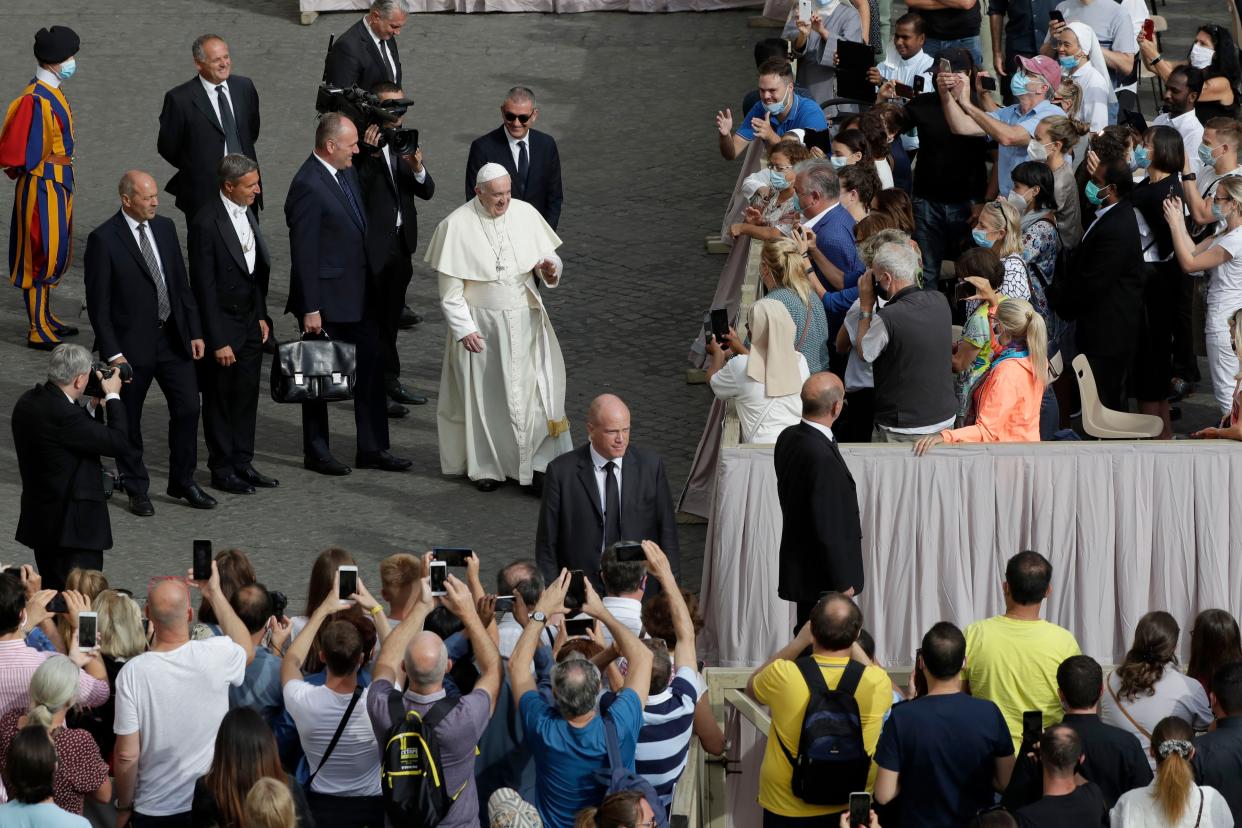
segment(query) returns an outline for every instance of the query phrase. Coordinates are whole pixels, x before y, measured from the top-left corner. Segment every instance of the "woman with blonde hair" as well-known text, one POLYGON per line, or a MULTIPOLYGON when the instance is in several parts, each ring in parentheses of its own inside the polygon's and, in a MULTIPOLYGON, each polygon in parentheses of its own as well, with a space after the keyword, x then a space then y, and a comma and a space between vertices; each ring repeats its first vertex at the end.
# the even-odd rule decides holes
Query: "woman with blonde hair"
POLYGON ((110 802, 112 790, 108 766, 88 731, 65 726, 65 718, 77 695, 81 670, 68 656, 57 654, 44 661, 33 674, 29 688, 30 706, 26 711, 16 707, 0 718, 0 765, 6 786, 11 790, 9 775, 12 769, 8 762, 9 750, 16 735, 24 727, 35 725, 47 730, 55 747, 58 759, 53 779, 54 803, 63 810, 78 815, 82 814, 84 797, 88 795, 97 802, 110 802))
POLYGON ((811 376, 804 356, 795 349, 793 320, 782 303, 764 298, 749 308, 746 322, 750 343, 748 348, 734 330, 730 330, 728 345, 731 357, 713 337, 706 347, 709 357, 707 376, 714 394, 721 400, 733 400, 740 423, 742 443, 773 443, 785 428, 800 421, 802 412, 800 393, 803 383, 811 376))
MULTIPOLYGON (((99 594, 110 587, 105 575, 100 570, 85 569, 74 567, 66 576, 64 590, 69 591, 76 591, 87 597, 92 603, 99 594)), ((63 645, 62 652, 67 652, 70 644, 69 637, 71 630, 70 620, 66 614, 61 613, 56 616, 56 628, 60 634, 63 645)))
MULTIPOLYGON (((1048 376, 1046 327, 1043 319, 1026 300, 1010 298, 1001 302, 994 316, 999 329, 998 346, 986 375, 976 383, 965 426, 922 437, 915 445, 914 453, 920 456, 933 446, 943 442, 1037 442, 1040 438, 1040 411, 1048 376)), ((973 284, 984 280, 972 276, 967 279, 973 284)))
POLYGON ((794 239, 781 239, 764 242, 758 269, 766 292, 765 298, 780 302, 788 312, 794 324, 793 341, 798 351, 802 354, 811 373, 828 370, 828 325, 822 301, 812 300, 813 286, 818 286, 819 280, 811 276, 807 251, 814 238, 808 240, 804 234, 795 233, 794 239))
POLYGON ((1232 828, 1234 821, 1229 805, 1220 792, 1211 787, 1197 785, 1191 762, 1195 754, 1193 729, 1181 718, 1170 716, 1158 722, 1152 732, 1150 753, 1156 764, 1155 777, 1147 787, 1133 789, 1122 794, 1110 812, 1110 825, 1114 828, 1232 828))
POLYGON ((1020 214, 1012 203, 999 199, 984 204, 972 234, 975 245, 993 250, 1001 261, 1004 271, 1004 275, 1000 292, 1008 297, 1026 300, 1032 299, 1029 271, 1023 256, 1024 247, 1020 214))
POLYGON ((243 806, 243 825, 247 828, 299 828, 294 801, 288 787, 271 777, 263 777, 256 781, 246 795, 243 806))
POLYGON ((147 640, 143 625, 142 612, 136 601, 123 592, 107 589, 98 594, 90 606, 97 614, 99 651, 111 690, 108 700, 100 706, 74 711, 70 716, 71 726, 82 729, 90 733, 103 756, 111 757, 117 739, 114 732, 115 692, 117 676, 125 663, 146 650, 147 640))

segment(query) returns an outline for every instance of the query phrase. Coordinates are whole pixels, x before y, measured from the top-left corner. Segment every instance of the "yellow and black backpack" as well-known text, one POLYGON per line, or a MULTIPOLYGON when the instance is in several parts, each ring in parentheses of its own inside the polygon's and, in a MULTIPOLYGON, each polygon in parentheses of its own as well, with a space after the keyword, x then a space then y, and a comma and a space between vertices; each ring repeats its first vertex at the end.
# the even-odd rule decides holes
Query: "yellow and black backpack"
POLYGON ((391 725, 385 747, 381 771, 382 789, 387 815, 392 824, 432 828, 444 819, 455 798, 447 789, 435 728, 456 705, 457 699, 442 698, 423 715, 405 710, 402 691, 394 690, 389 693, 388 704, 391 725))

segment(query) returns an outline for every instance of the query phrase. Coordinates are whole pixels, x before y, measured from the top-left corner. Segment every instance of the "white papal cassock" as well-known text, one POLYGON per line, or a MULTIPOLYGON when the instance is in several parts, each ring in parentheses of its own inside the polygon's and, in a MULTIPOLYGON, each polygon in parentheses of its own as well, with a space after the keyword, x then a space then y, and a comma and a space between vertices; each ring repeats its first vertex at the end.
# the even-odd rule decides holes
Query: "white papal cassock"
POLYGON ((441 303, 447 326, 437 417, 440 459, 443 474, 468 475, 471 480, 512 478, 525 485, 555 457, 573 448, 564 409, 565 371, 560 347, 535 283, 535 266, 546 258, 554 263, 557 284, 563 265, 554 251, 562 242, 533 206, 514 198, 501 218, 491 217, 475 197, 448 215, 436 228, 424 260, 438 271, 441 303), (471 353, 459 340, 476 331, 485 339, 482 353, 471 353))

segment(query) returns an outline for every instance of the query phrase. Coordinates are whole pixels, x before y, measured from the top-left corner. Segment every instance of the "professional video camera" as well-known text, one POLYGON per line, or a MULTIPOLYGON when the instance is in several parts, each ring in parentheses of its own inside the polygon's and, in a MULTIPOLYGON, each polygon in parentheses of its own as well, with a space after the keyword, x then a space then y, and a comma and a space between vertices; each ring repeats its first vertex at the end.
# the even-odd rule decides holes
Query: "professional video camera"
POLYGON ((414 153, 418 148, 418 131, 414 129, 397 129, 395 124, 413 104, 412 100, 405 98, 382 100, 377 95, 367 92, 356 86, 345 89, 333 87, 326 81, 320 84, 315 107, 319 113, 337 112, 349 118, 358 128, 361 136, 370 125, 377 125, 380 129, 380 146, 388 145, 396 155, 406 155, 414 153))
POLYGON ((106 379, 111 378, 119 369, 122 382, 130 382, 133 378, 133 367, 127 363, 121 363, 115 366, 102 362, 95 362, 88 373, 88 379, 83 395, 88 398, 103 398, 105 395, 99 375, 106 379))

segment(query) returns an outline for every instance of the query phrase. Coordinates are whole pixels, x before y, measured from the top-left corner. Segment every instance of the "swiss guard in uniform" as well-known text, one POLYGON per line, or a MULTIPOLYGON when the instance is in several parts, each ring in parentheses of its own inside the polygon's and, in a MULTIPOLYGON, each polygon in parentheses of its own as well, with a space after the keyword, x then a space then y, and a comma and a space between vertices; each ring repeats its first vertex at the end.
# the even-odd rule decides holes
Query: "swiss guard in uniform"
POLYGON ((78 330, 57 320, 50 308, 50 295, 71 262, 74 134, 72 112, 60 86, 74 74, 80 42, 77 33, 65 26, 41 29, 35 36, 34 55, 39 65, 29 86, 8 107, 0 137, 0 166, 16 184, 10 235, 9 258, 11 282, 22 290, 30 322, 27 346, 50 351, 66 336, 77 334, 78 330))

